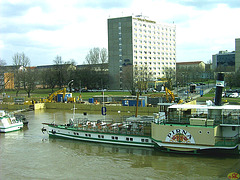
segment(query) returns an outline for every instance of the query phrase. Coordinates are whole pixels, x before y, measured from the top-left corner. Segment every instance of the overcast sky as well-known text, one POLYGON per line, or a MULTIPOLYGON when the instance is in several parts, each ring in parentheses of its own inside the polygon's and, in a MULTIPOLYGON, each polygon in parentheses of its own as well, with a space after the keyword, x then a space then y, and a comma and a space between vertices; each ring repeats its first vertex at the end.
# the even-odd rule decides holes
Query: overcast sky
POLYGON ((107 19, 116 17, 142 14, 149 17, 150 19, 165 23, 176 23, 177 62, 201 60, 207 62, 212 58, 212 54, 216 54, 221 50, 235 51, 235 38, 240 38, 240 25, 239 21, 240 13, 240 0, 0 0, 0 58, 4 60, 8 65, 12 65, 12 57, 16 52, 20 53, 24 52, 30 59, 32 66, 53 64, 53 61, 57 55, 61 56, 64 61, 75 60, 77 64, 83 64, 86 56, 89 50, 94 47, 107 48, 107 19))

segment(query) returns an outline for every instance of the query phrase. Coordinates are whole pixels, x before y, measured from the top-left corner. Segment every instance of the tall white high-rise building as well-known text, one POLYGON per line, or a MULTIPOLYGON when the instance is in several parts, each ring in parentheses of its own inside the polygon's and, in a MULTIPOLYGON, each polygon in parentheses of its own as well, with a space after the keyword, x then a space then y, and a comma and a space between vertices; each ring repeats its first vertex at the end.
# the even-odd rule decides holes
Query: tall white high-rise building
POLYGON ((132 16, 108 19, 108 45, 109 67, 110 85, 110 89, 123 89, 123 81, 126 76, 124 76, 124 67, 127 63, 127 65, 131 66, 132 73, 130 73, 134 80, 135 71, 144 70, 142 71, 151 75, 151 80, 156 81, 161 78, 165 77, 166 70, 170 69, 176 70, 176 24, 164 24, 158 23, 145 17, 140 15, 141 16, 132 16))

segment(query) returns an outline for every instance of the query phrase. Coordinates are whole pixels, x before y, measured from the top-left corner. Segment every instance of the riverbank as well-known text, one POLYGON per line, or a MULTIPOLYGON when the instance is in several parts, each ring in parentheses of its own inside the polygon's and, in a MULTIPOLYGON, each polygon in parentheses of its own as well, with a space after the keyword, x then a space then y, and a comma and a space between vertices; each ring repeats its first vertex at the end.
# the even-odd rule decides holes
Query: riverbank
MULTIPOLYGON (((136 110, 136 107, 134 106, 128 106, 110 105, 106 105, 106 113, 111 113, 109 114, 116 113, 120 113, 123 115, 134 115, 136 110)), ((80 104, 76 103, 75 105, 76 111, 85 112, 93 112, 101 115, 102 105, 98 104, 80 104)), ((61 111, 62 110, 72 110, 74 105, 73 103, 44 103, 44 108, 49 109, 57 109, 61 111)), ((11 103, 4 103, 0 104, 0 109, 11 110, 18 110, 25 109, 29 108, 29 105, 19 105, 11 103)), ((138 114, 151 115, 154 113, 158 113, 159 112, 159 108, 157 107, 138 107, 138 114)), ((38 106, 38 104, 35 104, 35 106, 38 106)), ((40 108, 34 108, 37 109, 42 109, 40 108)))

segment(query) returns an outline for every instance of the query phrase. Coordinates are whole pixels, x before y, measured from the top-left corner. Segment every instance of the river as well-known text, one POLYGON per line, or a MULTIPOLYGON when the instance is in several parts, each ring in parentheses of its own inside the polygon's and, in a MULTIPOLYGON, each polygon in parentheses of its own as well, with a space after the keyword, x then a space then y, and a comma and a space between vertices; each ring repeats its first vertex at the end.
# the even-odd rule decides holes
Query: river
MULTIPOLYGON (((24 113, 29 122, 28 126, 24 126, 23 130, 4 134, 0 134, 0 180, 11 179, 89 179, 122 179, 154 180, 157 179, 211 179, 228 179, 227 175, 232 172, 240 173, 240 160, 239 156, 219 156, 185 155, 181 154, 165 153, 149 148, 140 148, 93 143, 84 142, 65 139, 49 138, 47 133, 43 134, 41 130, 43 122, 48 122, 65 123, 72 115, 72 111, 43 110, 31 111, 24 113)), ((89 119, 99 118, 100 115, 88 114, 89 119)), ((76 116, 83 116, 82 113, 77 111, 76 116)), ((106 117, 113 118, 113 115, 106 117)))

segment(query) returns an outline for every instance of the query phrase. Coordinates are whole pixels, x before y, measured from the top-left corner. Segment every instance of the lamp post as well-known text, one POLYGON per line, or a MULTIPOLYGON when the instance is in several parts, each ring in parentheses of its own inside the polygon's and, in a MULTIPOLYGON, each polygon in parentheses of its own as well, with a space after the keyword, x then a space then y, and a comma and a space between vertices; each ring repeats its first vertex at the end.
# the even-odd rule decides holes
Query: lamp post
POLYGON ((70 82, 69 80, 68 86, 70 90, 70 94, 72 91, 72 89, 70 85, 71 85, 71 83, 75 80, 71 80, 70 82))

